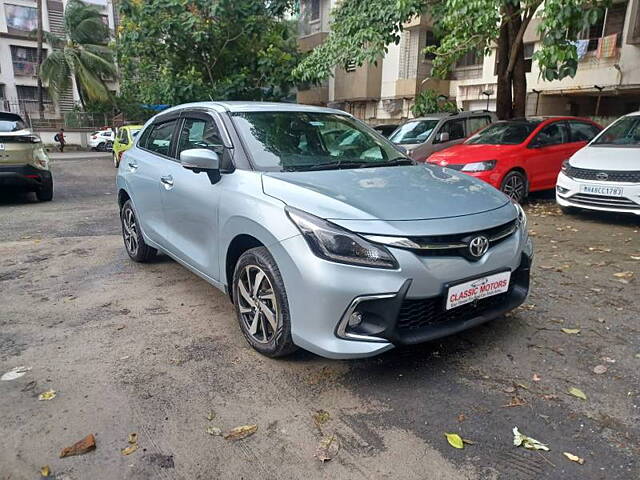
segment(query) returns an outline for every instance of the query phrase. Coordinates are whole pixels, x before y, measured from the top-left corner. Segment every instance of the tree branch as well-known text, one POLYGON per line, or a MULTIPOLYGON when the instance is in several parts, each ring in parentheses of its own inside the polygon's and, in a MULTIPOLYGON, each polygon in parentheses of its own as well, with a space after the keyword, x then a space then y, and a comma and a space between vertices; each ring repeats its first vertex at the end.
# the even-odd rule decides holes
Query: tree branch
POLYGON ((525 14, 519 29, 513 43, 512 43, 509 55, 509 62, 506 71, 507 75, 511 75, 514 69, 519 51, 525 32, 537 9, 541 5, 541 0, 533 4, 525 14))

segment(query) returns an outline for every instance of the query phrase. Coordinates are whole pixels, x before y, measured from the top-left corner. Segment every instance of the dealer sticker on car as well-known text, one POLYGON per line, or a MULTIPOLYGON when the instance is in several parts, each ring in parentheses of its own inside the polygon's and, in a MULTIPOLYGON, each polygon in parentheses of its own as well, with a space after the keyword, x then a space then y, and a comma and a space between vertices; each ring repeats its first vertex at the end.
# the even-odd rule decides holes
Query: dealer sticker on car
POLYGON ((447 310, 478 300, 503 293, 508 290, 511 272, 507 271, 479 278, 450 287, 448 291, 446 308, 447 310))
POLYGON ((610 196, 621 197, 623 194, 623 190, 621 187, 613 186, 595 185, 591 185, 581 184, 580 189, 581 193, 594 194, 592 195, 610 196))

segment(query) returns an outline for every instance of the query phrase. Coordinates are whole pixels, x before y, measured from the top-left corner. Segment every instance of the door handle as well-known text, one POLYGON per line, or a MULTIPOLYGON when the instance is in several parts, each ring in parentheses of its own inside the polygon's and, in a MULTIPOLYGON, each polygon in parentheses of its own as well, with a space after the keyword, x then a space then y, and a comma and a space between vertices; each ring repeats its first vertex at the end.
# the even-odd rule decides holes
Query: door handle
POLYGON ((166 187, 164 188, 169 188, 173 186, 174 184, 173 177, 170 175, 165 176, 161 177, 161 183, 166 187))
POLYGON ((128 161, 128 165, 131 170, 131 171, 135 171, 138 167, 138 164, 134 162, 130 161, 129 163, 128 161))

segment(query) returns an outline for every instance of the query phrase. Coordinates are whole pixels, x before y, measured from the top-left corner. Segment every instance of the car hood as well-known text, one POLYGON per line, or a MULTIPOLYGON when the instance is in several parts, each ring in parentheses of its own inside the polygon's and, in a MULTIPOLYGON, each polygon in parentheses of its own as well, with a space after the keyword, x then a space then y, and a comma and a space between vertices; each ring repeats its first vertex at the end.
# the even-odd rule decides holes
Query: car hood
POLYGON ((610 147, 588 146, 576 152, 571 158, 570 161, 571 166, 579 168, 592 169, 615 170, 640 170, 640 147, 610 147))
POLYGON ((444 161, 456 164, 490 160, 494 160, 509 154, 521 147, 518 145, 496 145, 474 144, 459 144, 433 154, 427 160, 428 162, 437 163, 444 161))
POLYGON ((509 202, 506 196, 487 184, 469 176, 436 166, 424 165, 316 171, 310 172, 276 172, 263 174, 263 187, 265 194, 279 199, 288 205, 326 219, 347 220, 381 220, 392 221, 423 220, 471 215, 497 209, 509 202))

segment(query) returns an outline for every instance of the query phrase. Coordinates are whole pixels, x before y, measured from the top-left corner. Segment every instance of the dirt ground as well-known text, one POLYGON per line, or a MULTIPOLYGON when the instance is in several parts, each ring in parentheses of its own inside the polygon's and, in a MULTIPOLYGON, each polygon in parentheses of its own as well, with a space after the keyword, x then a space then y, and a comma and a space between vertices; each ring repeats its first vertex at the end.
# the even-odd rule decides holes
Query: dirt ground
POLYGON ((53 164, 57 195, 52 203, 38 203, 29 196, 0 195, 0 374, 18 366, 32 367, 21 379, 0 382, 0 479, 36 479, 42 466, 48 464, 56 479, 490 479, 639 479, 640 470, 640 218, 597 214, 561 215, 550 194, 534 196, 527 207, 536 253, 531 295, 523 307, 504 318, 444 340, 407 349, 396 349, 373 359, 333 362, 302 351, 284 360, 265 359, 249 348, 241 334, 227 297, 165 256, 146 266, 129 261, 120 238, 114 186, 115 171, 107 157, 80 158, 77 154, 53 164), (255 435, 233 442, 207 433, 208 426, 226 430, 246 423, 259 426, 255 435), (98 448, 86 455, 59 459, 60 450, 93 432, 98 448), (512 429, 517 426, 521 432, 549 445, 550 452, 536 452, 514 447, 512 429), (332 460, 322 464, 314 455, 322 435, 334 435, 340 449, 332 460), (443 433, 456 433, 473 442, 461 450, 450 447, 443 433), (131 432, 137 432, 139 449, 126 457, 121 453, 131 432), (37 395, 52 388, 58 395, 50 401, 39 401, 37 395), (566 394, 572 386, 584 392, 586 400, 566 394), (567 460, 563 451, 584 458, 584 465, 567 460), (600 364, 605 373, 593 373, 600 364))

